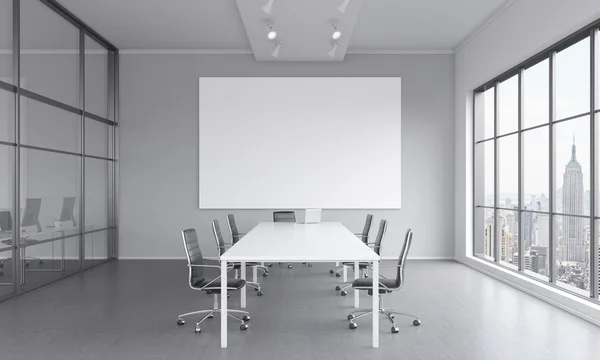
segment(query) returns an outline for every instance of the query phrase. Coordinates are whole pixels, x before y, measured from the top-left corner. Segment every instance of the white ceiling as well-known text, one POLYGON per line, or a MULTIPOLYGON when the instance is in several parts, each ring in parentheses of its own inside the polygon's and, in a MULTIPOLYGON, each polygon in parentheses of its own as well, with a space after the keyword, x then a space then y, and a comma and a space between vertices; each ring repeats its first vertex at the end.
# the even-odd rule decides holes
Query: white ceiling
POLYGON ((236 0, 242 20, 256 60, 261 61, 339 61, 343 60, 364 0, 352 0, 347 7, 345 12, 341 13, 338 8, 345 0, 304 0, 300 2, 287 0, 275 0, 271 14, 265 13, 261 8, 270 0, 236 0), (277 33, 276 41, 280 44, 281 48, 277 57, 271 56, 276 44, 267 38, 267 30, 266 25, 269 21, 273 21, 273 28, 277 33), (333 21, 337 23, 336 28, 343 35, 336 41, 337 47, 330 57, 329 53, 332 48, 333 21))
MULTIPOLYGON (((120 49, 169 50, 195 50, 233 52, 249 52, 252 48, 235 0, 57 0, 120 49)), ((384 52, 430 52, 451 52, 496 13, 514 0, 364 0, 348 48, 349 52, 375 51, 384 52)), ((300 2, 300 0, 277 0, 274 9, 282 3, 300 2)), ((260 31, 260 36, 265 36, 263 28, 254 31, 260 31)), ((273 16, 277 22, 275 9, 273 16)), ((327 3, 333 0, 322 0, 327 3)))

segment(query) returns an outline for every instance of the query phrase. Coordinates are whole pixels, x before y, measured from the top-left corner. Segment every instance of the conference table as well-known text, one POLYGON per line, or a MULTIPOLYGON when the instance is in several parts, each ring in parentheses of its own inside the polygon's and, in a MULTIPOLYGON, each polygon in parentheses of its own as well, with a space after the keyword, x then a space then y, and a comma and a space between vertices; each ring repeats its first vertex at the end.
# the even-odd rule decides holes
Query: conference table
MULTIPOLYGON (((241 278, 246 279, 246 262, 354 262, 355 278, 359 278, 358 262, 372 262, 372 279, 379 279, 379 265, 380 257, 370 248, 339 222, 327 222, 312 224, 306 224, 279 222, 261 222, 220 257, 221 278, 226 280, 228 271, 227 262, 241 262, 241 278)), ((379 300, 378 281, 374 281, 372 301, 373 312, 372 323, 372 347, 379 348, 379 300)), ((227 348, 227 281, 221 281, 221 348, 227 348)), ((246 286, 241 291, 241 307, 246 308, 246 286)), ((355 289, 354 294, 354 306, 358 307, 359 294, 355 289)))

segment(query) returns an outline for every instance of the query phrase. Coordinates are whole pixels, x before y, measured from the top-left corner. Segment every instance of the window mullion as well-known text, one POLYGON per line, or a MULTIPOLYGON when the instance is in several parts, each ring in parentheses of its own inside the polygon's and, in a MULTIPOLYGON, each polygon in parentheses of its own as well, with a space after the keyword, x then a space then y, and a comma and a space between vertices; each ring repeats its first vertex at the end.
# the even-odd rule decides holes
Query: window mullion
POLYGON ((554 205, 556 193, 554 190, 555 177, 554 172, 555 153, 554 148, 554 124, 553 124, 555 117, 555 97, 556 93, 555 88, 556 72, 555 74, 556 52, 552 51, 550 55, 549 60, 549 230, 550 234, 548 254, 549 276, 550 283, 554 283, 556 282, 555 239, 556 233, 554 223, 554 217, 555 207, 554 205))

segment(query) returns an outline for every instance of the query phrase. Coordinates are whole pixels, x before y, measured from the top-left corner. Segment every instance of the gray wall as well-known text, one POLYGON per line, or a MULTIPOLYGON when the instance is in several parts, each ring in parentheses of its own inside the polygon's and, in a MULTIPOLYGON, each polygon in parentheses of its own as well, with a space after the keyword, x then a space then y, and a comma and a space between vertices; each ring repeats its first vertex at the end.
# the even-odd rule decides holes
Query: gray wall
POLYGON ((271 212, 262 210, 198 210, 198 76, 402 76, 402 210, 338 210, 324 211, 324 221, 340 221, 355 232, 361 231, 366 213, 373 213, 377 224, 382 217, 390 221, 383 256, 398 256, 406 228, 411 227, 415 234, 411 257, 453 257, 454 253, 454 87, 454 61, 452 55, 396 55, 392 56, 366 55, 347 56, 343 63, 256 63, 251 55, 141 55, 125 54, 120 59, 120 226, 119 258, 180 258, 184 256, 180 232, 184 228, 193 227, 197 229, 201 246, 209 256, 217 255, 209 221, 218 218, 226 229, 225 215, 231 211, 236 215, 240 231, 246 232, 259 222, 271 220, 271 212))

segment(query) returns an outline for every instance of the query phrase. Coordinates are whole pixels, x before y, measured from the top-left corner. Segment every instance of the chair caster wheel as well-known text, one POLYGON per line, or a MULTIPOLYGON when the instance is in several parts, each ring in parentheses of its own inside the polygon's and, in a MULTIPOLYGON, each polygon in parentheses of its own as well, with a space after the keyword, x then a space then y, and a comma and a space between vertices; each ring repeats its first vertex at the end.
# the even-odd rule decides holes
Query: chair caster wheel
POLYGON ((349 314, 347 317, 348 320, 350 321, 356 317, 352 314, 349 314))
POLYGON ((265 271, 262 275, 263 277, 267 277, 268 275, 267 271, 266 273, 265 271))
POLYGON ((308 263, 308 267, 313 267, 312 263, 308 263))
POLYGON ((244 331, 248 329, 248 325, 246 324, 241 324, 240 326, 240 330, 243 331, 244 331))
POLYGON ((292 265, 288 265, 288 269, 292 269, 292 265))
POLYGON ((395 318, 395 315, 393 314, 389 314, 390 318, 393 319, 395 318))
POLYGON ((271 264, 266 265, 270 268, 274 265, 271 263, 271 264))
POLYGON ((208 316, 209 319, 213 319, 214 318, 214 314, 213 316, 212 314, 208 316))
POLYGON ((26 262, 25 265, 26 268, 29 268, 30 265, 29 262, 26 262))
POLYGON ((184 325, 185 323, 186 322, 182 319, 178 319, 177 321, 177 325, 180 326, 184 325))
POLYGON ((352 322, 349 324, 349 328, 353 330, 357 328, 357 324, 352 322))
POLYGON ((39 260, 38 264, 39 263, 41 266, 44 262, 41 260, 39 260))
POLYGON ((263 294, 262 290, 260 290, 256 292, 257 296, 262 296, 264 293, 263 294))
POLYGON ((339 285, 336 285, 335 290, 337 291, 341 290, 341 289, 339 285))
POLYGON ((244 322, 247 322, 251 320, 249 319, 251 319, 249 315, 244 315, 242 318, 244 322))
POLYGON ((419 319, 415 319, 413 322, 413 325, 416 326, 420 326, 421 323, 419 319))
POLYGON ((230 298, 230 294, 227 294, 227 298, 229 299, 230 298))
POLYGON ((344 290, 342 290, 340 294, 343 296, 346 296, 347 294, 348 293, 344 290))
POLYGON ((340 273, 336 273, 336 277, 339 277, 337 278, 341 277, 340 273))
POLYGON ((330 274, 334 274, 334 270, 332 269, 330 269, 329 272, 330 274))
POLYGON ((397 326, 393 326, 391 329, 391 332, 394 333, 394 334, 399 332, 399 328, 397 326))
POLYGON ((196 328, 195 330, 195 334, 200 334, 201 333, 201 329, 200 328, 196 328))

